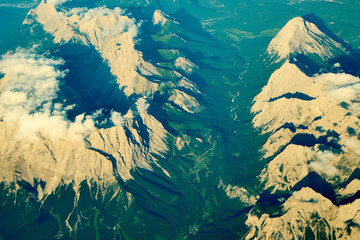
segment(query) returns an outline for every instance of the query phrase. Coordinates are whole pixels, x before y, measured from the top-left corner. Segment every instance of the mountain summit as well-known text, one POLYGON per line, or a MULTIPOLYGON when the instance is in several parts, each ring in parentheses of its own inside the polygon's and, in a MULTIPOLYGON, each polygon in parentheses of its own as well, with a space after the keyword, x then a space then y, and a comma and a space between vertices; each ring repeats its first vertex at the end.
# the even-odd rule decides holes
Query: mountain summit
POLYGON ((255 115, 253 121, 254 127, 259 128, 265 133, 270 133, 270 137, 263 147, 263 159, 269 161, 258 177, 264 185, 264 191, 249 214, 246 224, 251 228, 245 239, 358 239, 360 235, 358 225, 360 221, 358 212, 360 201, 358 194, 359 188, 355 182, 347 186, 360 163, 359 100, 360 79, 356 76, 340 72, 336 73, 317 72, 311 76, 306 75, 298 66, 311 65, 315 61, 320 64, 337 56, 341 51, 344 55, 347 51, 337 42, 320 31, 318 27, 300 17, 291 20, 270 43, 268 50, 271 57, 278 56, 277 62, 286 59, 280 68, 271 75, 267 84, 254 99, 254 103, 251 110, 255 115), (304 62, 296 56, 302 54, 310 58, 304 62))
POLYGON ((289 57, 294 54, 315 55, 324 61, 342 54, 348 53, 344 46, 320 30, 314 23, 307 21, 301 17, 296 17, 289 21, 273 39, 268 46, 267 51, 272 58, 276 58, 275 62, 278 62, 289 57))

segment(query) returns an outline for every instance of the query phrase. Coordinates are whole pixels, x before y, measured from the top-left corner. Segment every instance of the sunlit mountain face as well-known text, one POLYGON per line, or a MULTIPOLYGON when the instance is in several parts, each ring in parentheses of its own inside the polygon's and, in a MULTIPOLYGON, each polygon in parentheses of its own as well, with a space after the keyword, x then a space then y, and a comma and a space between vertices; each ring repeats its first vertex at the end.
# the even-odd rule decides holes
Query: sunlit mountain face
POLYGON ((0 158, 0 239, 360 239, 360 37, 360 2, 347 0, 237 1, 230 0, 198 1, 176 0, 93 1, 79 0, 0 0, 0 7, 0 158))

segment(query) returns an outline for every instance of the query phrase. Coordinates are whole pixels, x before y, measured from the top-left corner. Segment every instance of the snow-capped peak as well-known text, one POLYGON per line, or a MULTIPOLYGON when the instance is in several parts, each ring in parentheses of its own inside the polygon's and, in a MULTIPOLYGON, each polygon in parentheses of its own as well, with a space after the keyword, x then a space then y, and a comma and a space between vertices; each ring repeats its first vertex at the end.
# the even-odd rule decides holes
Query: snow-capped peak
POLYGON ((307 21, 301 17, 295 17, 286 24, 277 35, 273 38, 268 47, 267 51, 272 57, 276 57, 277 63, 283 59, 288 58, 292 54, 301 54, 308 55, 315 54, 319 56, 322 60, 326 60, 332 58, 336 56, 338 52, 347 53, 346 49, 338 42, 333 39, 320 30, 315 24, 307 21))

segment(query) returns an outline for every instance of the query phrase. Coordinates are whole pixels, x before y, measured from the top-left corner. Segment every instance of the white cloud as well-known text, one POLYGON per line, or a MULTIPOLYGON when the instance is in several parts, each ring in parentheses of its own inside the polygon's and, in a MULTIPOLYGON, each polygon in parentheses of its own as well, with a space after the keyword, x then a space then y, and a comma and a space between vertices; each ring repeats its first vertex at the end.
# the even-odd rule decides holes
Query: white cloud
POLYGON ((81 21, 89 22, 98 17, 111 15, 123 17, 122 21, 120 21, 115 25, 109 23, 109 27, 101 29, 104 36, 113 36, 125 32, 123 31, 129 32, 131 37, 137 37, 139 24, 138 25, 134 19, 124 16, 124 11, 118 7, 111 9, 103 7, 99 7, 90 9, 86 8, 74 8, 69 11, 64 13, 67 17, 71 17, 73 15, 77 15, 81 21))
POLYGON ((83 13, 83 18, 87 21, 89 21, 94 18, 100 16, 104 16, 113 14, 116 15, 121 15, 125 12, 123 10, 118 7, 114 8, 115 9, 110 9, 103 7, 97 7, 99 8, 94 8, 90 9, 83 13))
POLYGON ((127 19, 115 25, 110 27, 108 30, 103 33, 105 38, 106 37, 113 36, 126 31, 129 35, 130 38, 135 38, 138 34, 138 26, 133 19, 127 19))
POLYGON ((325 151, 323 152, 319 151, 318 153, 317 151, 317 161, 311 162, 310 165, 317 173, 324 174, 329 177, 333 177, 337 175, 338 173, 338 169, 332 165, 332 162, 336 155, 329 151, 325 151))
POLYGON ((354 115, 359 117, 360 115, 360 102, 354 102, 350 104, 349 109, 354 115))
POLYGON ((353 76, 349 74, 341 73, 336 74, 334 73, 324 74, 320 75, 315 78, 316 81, 324 81, 324 86, 323 90, 324 90, 326 96, 333 101, 337 103, 346 102, 349 104, 349 110, 355 115, 360 116, 360 105, 358 102, 360 99, 360 78, 353 76))
POLYGON ((93 116, 86 116, 85 118, 85 114, 81 114, 75 118, 75 122, 71 123, 68 129, 67 136, 68 137, 72 139, 79 140, 81 140, 84 136, 88 136, 89 134, 95 130, 96 130, 94 118, 93 116))
MULTIPOLYGON (((64 60, 60 59, 50 59, 37 54, 34 50, 17 49, 14 54, 5 54, 0 61, 0 72, 5 74, 4 78, 0 80, 0 118, 9 125, 17 128, 17 136, 18 140, 27 141, 35 141, 44 138, 49 138, 53 140, 66 139, 81 140, 97 129, 95 125, 100 125, 110 120, 114 125, 123 126, 129 119, 124 117, 120 112, 112 111, 109 119, 103 119, 100 124, 98 119, 102 118, 103 114, 101 108, 90 115, 81 114, 75 117, 75 121, 70 121, 67 117, 67 112, 75 107, 75 105, 66 105, 56 101, 60 90, 61 80, 66 76, 67 70, 60 71, 59 67, 64 64, 64 60)), ((139 98, 135 104, 138 114, 145 113, 149 107, 146 98, 139 98)))
POLYGON ((64 106, 60 103, 55 103, 54 100, 58 97, 59 85, 59 80, 66 76, 66 71, 60 71, 59 66, 65 63, 62 59, 50 59, 39 55, 33 50, 18 49, 14 54, 7 54, 3 56, 0 62, 0 72, 4 73, 5 77, 0 80, 0 119, 12 126, 18 128, 17 136, 19 140, 34 141, 43 138, 49 138, 53 140, 68 138, 79 140, 84 138, 96 129, 94 118, 98 116, 85 116, 84 114, 77 116, 73 123, 66 117, 66 112, 75 106, 64 106))
POLYGON ((139 114, 140 113, 145 113, 147 110, 149 106, 149 104, 148 104, 146 99, 144 98, 139 98, 136 103, 137 109, 139 114))
POLYGON ((1 88, 3 89, 0 95, 0 118, 6 118, 6 115, 16 109, 18 113, 23 112, 30 113, 43 105, 50 102, 57 97, 57 92, 59 89, 57 78, 63 78, 66 72, 57 70, 57 66, 64 64, 63 60, 55 60, 36 55, 34 51, 30 50, 18 49, 15 54, 7 54, 3 56, 0 65, 0 71, 6 75, 1 81, 1 88))
POLYGON ((118 7, 111 9, 103 7, 100 7, 88 9, 87 7, 84 7, 80 8, 73 8, 70 10, 63 13, 68 17, 72 16, 73 15, 78 15, 80 20, 90 21, 95 18, 101 16, 105 16, 114 14, 115 15, 120 15, 124 14, 124 11, 118 7))
POLYGON ((45 3, 49 4, 58 5, 63 3, 69 0, 45 0, 45 3))
POLYGON ((349 74, 341 73, 336 74, 334 73, 329 73, 320 75, 315 78, 316 81, 324 81, 324 91, 330 98, 339 102, 344 101, 357 99, 359 94, 360 88, 360 80, 359 78, 349 74))
POLYGON ((68 123, 63 116, 59 115, 51 115, 50 112, 38 112, 33 114, 24 113, 19 117, 18 122, 18 139, 23 140, 31 141, 35 141, 41 138, 49 138, 55 140, 61 139, 65 137, 68 127, 68 123))
POLYGON ((219 182, 218 188, 222 188, 225 192, 228 197, 232 199, 234 198, 238 198, 243 203, 248 205, 255 204, 255 203, 258 198, 258 197, 253 195, 248 192, 245 188, 237 186, 227 185, 224 184, 220 178, 220 184, 219 182))
POLYGON ((345 143, 343 144, 354 152, 360 155, 360 141, 355 138, 345 138, 343 142, 345 143))
POLYGON ((111 121, 112 121, 114 125, 121 126, 123 126, 125 122, 125 118, 121 115, 121 113, 114 111, 112 111, 111 114, 111 121))
POLYGON ((35 0, 34 2, 30 3, 12 3, 0 4, 0 7, 4 7, 17 8, 31 8, 38 4, 35 0))
POLYGON ((1 95, 0 101, 5 105, 11 106, 20 104, 25 103, 26 103, 27 99, 27 97, 26 93, 22 92, 18 92, 6 91, 1 95))
MULTIPOLYGON (((135 20, 131 18, 123 16, 123 19, 116 24, 111 24, 106 27, 102 28, 102 33, 104 37, 109 37, 125 32, 129 33, 129 36, 132 38, 136 37, 138 33, 138 24, 136 24, 135 20)), ((118 16, 122 16, 124 13, 124 11, 118 7, 113 9, 109 9, 104 7, 100 7, 96 8, 89 9, 85 8, 79 9, 73 12, 68 13, 73 13, 79 16, 80 20, 84 21, 89 22, 98 17, 111 15, 118 16)))

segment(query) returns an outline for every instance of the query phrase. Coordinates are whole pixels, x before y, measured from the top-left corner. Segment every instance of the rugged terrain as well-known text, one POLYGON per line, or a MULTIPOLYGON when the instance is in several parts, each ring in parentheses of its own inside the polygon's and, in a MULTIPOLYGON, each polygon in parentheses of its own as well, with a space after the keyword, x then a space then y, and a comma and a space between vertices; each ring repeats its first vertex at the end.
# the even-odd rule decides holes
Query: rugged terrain
MULTIPOLYGON (((269 55, 273 56, 275 62, 280 62, 281 66, 271 76, 267 84, 255 98, 251 111, 255 114, 252 125, 271 135, 262 149, 263 159, 269 162, 259 176, 264 186, 264 190, 248 218, 247 223, 251 229, 246 239, 301 239, 305 238, 326 239, 355 239, 359 237, 359 195, 358 174, 360 161, 359 100, 360 78, 343 71, 341 59, 333 60, 342 55, 352 55, 345 47, 318 29, 315 24, 298 17, 293 19, 274 37, 268 48, 269 55), (321 71, 314 71, 316 65, 324 66, 321 71), (329 67, 329 62, 331 58, 333 66, 329 67)), ((356 56, 348 56, 355 62, 356 56)))

